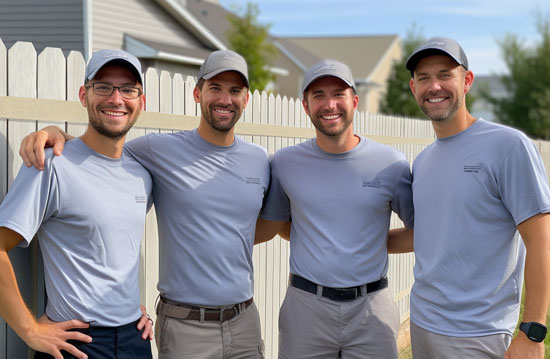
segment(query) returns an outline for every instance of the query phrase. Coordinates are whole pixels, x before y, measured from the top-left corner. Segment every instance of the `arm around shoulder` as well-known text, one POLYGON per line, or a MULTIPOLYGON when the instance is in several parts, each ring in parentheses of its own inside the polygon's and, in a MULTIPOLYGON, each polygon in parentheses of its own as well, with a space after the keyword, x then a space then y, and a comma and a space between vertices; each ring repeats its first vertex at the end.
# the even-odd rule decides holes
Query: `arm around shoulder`
POLYGON ((53 147, 53 151, 56 156, 59 156, 62 152, 64 147, 64 143, 74 137, 66 133, 58 127, 54 126, 48 126, 40 130, 32 133, 24 137, 20 146, 19 153, 24 162, 27 167, 33 166, 40 170, 44 170, 45 153, 44 148, 49 147, 53 147))

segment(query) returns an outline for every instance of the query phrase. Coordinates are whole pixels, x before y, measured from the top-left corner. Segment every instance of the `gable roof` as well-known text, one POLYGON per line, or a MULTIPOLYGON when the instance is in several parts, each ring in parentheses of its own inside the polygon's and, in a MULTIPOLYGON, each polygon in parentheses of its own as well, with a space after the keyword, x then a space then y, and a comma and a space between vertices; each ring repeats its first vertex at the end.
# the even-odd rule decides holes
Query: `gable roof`
POLYGON ((364 81, 370 81, 370 77, 377 68, 386 58, 391 48, 395 42, 399 40, 397 35, 383 35, 379 36, 341 36, 319 37, 284 37, 287 41, 296 45, 323 59, 330 58, 346 63, 351 69, 355 77, 364 81))
POLYGON ((157 3, 169 13, 189 31, 208 46, 216 49, 223 50, 227 49, 226 44, 210 30, 210 27, 204 25, 179 1, 175 0, 153 0, 157 3))

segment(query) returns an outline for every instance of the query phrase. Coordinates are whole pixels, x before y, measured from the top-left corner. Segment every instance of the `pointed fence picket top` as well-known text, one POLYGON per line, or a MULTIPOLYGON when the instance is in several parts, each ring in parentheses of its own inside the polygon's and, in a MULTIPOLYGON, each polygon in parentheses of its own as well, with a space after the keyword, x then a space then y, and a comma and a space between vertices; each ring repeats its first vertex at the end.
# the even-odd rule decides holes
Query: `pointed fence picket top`
POLYGON ((184 110, 184 114, 189 116, 193 116, 197 115, 197 105, 193 97, 193 90, 195 86, 195 81, 193 77, 191 76, 187 76, 185 80, 185 97, 184 102, 185 106, 184 110))
POLYGON ((159 88, 159 77, 155 68, 148 68, 145 74, 145 83, 144 92, 146 96, 146 111, 153 112, 159 112, 160 107, 159 88))
POLYGON ((37 76, 38 98, 48 99, 65 100, 66 98, 66 61, 62 51, 58 48, 47 47, 42 51, 38 57, 38 72, 37 76))
POLYGON ((34 46, 29 42, 17 42, 8 50, 8 95, 12 96, 32 98, 36 98, 37 94, 37 55, 34 46))
POLYGON ((185 84, 183 78, 181 74, 175 74, 172 81, 172 114, 185 115, 184 109, 185 109, 184 103, 185 95, 185 84))
POLYGON ((172 79, 168 71, 161 71, 160 79, 159 96, 159 108, 160 112, 165 113, 172 113, 172 79))
POLYGON ((79 101, 79 92, 80 86, 84 85, 85 77, 85 73, 86 63, 81 53, 75 51, 71 51, 68 56, 66 62, 67 68, 66 89, 67 93, 66 96, 67 100, 72 101, 79 101))

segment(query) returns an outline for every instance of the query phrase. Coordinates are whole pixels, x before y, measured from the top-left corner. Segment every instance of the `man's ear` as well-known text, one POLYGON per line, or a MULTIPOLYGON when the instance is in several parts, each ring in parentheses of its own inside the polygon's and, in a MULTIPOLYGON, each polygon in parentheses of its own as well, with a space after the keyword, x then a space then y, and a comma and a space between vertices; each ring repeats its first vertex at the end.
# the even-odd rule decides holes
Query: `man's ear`
POLYGON ((467 94, 471 88, 474 82, 474 75, 472 71, 468 70, 465 75, 464 92, 464 94, 467 94))
POLYGON ((410 80, 410 88, 413 95, 416 95, 414 80, 412 77, 410 80))
POLYGON ((193 90, 193 97, 196 103, 200 103, 200 96, 201 90, 197 87, 199 86, 195 86, 193 90))
POLYGON ((310 116, 310 113, 309 112, 307 100, 305 98, 302 100, 302 104, 306 114, 309 116, 310 116))
POLYGON ((87 107, 87 88, 83 84, 79 89, 79 99, 83 107, 87 107))

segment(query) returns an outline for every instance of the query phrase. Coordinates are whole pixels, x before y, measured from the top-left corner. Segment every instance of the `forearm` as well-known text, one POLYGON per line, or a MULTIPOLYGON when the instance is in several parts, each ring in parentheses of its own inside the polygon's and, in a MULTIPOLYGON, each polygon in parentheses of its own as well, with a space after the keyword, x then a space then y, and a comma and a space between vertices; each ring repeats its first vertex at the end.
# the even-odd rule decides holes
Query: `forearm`
POLYGON ((0 288, 3 288, 0 292, 0 315, 17 334, 22 339, 26 342, 36 325, 36 320, 25 304, 19 290, 11 262, 6 251, 0 251, 0 288))
POLYGON ((548 246, 543 250, 527 252, 525 268, 525 301, 523 317, 522 321, 527 322, 538 322, 543 324, 546 322, 546 318, 550 296, 550 256, 548 246))
POLYGON ((518 226, 527 249, 525 265, 525 301, 523 317, 524 322, 536 321, 545 324, 548 307, 550 300, 550 215, 546 214, 529 219, 531 227, 529 231, 521 227, 523 224, 518 226))
POLYGON ((414 248, 414 234, 413 230, 402 227, 403 228, 391 229, 388 233, 388 241, 387 243, 388 253, 392 254, 413 252, 414 248))

